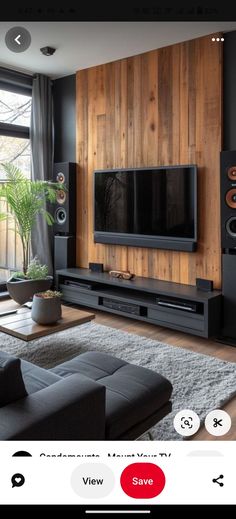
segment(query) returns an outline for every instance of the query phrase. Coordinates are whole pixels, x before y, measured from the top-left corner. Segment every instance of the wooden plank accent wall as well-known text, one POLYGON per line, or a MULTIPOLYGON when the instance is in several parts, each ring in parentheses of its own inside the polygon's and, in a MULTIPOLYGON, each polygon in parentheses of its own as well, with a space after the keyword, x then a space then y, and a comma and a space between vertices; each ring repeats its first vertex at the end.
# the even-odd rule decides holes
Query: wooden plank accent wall
POLYGON ((79 166, 77 193, 78 208, 77 215, 77 266, 88 267, 88 262, 103 262, 106 269, 127 269, 138 275, 194 285, 196 277, 200 277, 214 280, 214 286, 220 289, 221 281, 220 254, 220 212, 219 153, 221 149, 222 119, 222 46, 212 42, 208 36, 125 59, 77 72, 77 159, 79 166), (198 167, 198 251, 193 253, 97 244, 93 240, 93 171, 97 169, 185 164, 196 163, 198 167))

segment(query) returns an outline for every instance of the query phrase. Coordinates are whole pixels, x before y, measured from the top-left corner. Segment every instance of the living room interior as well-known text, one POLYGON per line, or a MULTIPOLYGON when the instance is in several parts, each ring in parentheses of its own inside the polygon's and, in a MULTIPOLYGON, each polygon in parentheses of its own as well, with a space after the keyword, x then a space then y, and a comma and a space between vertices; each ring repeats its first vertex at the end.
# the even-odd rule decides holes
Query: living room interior
POLYGON ((180 440, 185 436, 195 440, 236 440, 236 301, 235 297, 236 279, 236 137, 235 128, 236 106, 235 80, 236 22, 57 22, 26 22, 15 28, 13 23, 0 23, 1 32, 7 36, 1 43, 0 86, 0 365, 0 439, 109 439, 180 440), (175 414, 189 409, 197 414, 193 431, 178 432, 173 424, 175 414), (224 415, 210 428, 205 424, 206 415, 215 410, 224 410, 232 421, 225 433, 220 430, 224 415))

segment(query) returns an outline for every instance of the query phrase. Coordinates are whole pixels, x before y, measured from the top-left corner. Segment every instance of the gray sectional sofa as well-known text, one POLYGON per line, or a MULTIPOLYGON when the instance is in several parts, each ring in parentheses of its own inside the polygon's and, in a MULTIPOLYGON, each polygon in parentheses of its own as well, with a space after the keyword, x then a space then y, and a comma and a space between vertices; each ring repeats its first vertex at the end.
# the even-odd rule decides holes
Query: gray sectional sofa
POLYGON ((171 411, 171 401, 172 385, 167 379, 151 370, 131 364, 106 354, 98 352, 87 352, 49 370, 44 369, 26 361, 11 356, 6 353, 0 352, 0 440, 131 440, 136 439, 159 421, 171 411))

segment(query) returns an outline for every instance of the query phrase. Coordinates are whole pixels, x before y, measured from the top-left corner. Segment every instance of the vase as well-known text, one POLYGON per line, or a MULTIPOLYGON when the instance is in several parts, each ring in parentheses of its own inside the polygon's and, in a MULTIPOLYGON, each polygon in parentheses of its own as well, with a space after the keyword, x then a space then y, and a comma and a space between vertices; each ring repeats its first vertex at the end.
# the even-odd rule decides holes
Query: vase
POLYGON ((33 301, 31 313, 31 317, 36 323, 41 324, 52 324, 56 322, 60 319, 62 314, 61 309, 61 301, 59 297, 45 298, 38 296, 36 293, 33 298, 33 301))
POLYGON ((33 296, 35 293, 48 290, 52 284, 53 279, 51 275, 46 277, 48 278, 35 280, 31 279, 16 279, 12 278, 7 281, 7 289, 12 299, 21 305, 31 300, 32 300, 33 296))

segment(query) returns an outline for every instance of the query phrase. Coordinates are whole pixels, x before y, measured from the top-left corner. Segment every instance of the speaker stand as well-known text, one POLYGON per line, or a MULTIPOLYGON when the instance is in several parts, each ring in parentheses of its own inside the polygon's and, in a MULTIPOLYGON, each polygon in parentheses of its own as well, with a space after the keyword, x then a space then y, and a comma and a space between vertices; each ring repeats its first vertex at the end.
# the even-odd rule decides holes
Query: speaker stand
POLYGON ((234 347, 236 347, 236 337, 235 339, 230 337, 220 336, 215 338, 214 337, 215 342, 224 343, 222 344, 228 345, 234 347))
POLYGON ((64 269, 71 268, 75 267, 76 259, 76 237, 69 235, 54 235, 54 270, 64 269))

